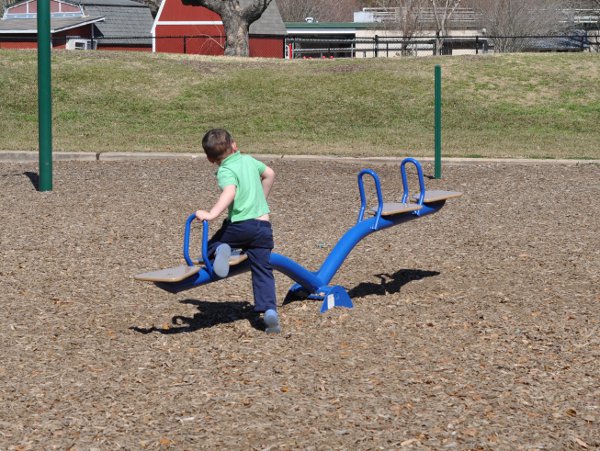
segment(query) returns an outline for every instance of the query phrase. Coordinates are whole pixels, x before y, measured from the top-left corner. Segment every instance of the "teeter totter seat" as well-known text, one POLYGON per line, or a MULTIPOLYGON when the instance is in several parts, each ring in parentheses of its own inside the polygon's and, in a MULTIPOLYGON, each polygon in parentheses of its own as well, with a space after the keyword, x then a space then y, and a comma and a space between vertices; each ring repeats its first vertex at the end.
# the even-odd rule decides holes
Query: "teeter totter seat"
MULTIPOLYGON (((195 260, 193 266, 183 265, 143 273, 133 276, 135 280, 145 281, 170 283, 179 282, 189 277, 198 273, 202 269, 203 259, 200 258, 195 260)), ((238 249, 234 249, 229 261, 230 267, 238 265, 247 259, 247 255, 238 249)))
MULTIPOLYGON (((419 195, 414 195, 412 198, 412 202, 407 203, 401 202, 384 202, 382 208, 381 215, 384 216, 399 214, 421 210, 423 207, 417 203, 419 199, 419 195)), ((444 201, 450 199, 462 196, 462 192, 453 191, 434 190, 430 191, 426 191, 423 199, 423 203, 426 204, 444 201)), ((370 214, 375 215, 378 209, 373 208, 370 212, 370 214)))
MULTIPOLYGON (((270 260, 271 266, 296 282, 288 291, 284 304, 296 299, 309 299, 322 300, 321 313, 333 307, 353 307, 352 300, 344 287, 330 284, 336 273, 355 246, 365 237, 372 233, 435 213, 442 209, 446 200, 460 197, 462 193, 455 191, 446 191, 438 190, 426 191, 421 167, 417 160, 407 157, 400 165, 403 187, 403 196, 399 202, 384 202, 378 175, 371 169, 362 169, 358 175, 358 182, 361 204, 360 210, 356 224, 346 231, 333 248, 317 271, 310 271, 286 256, 273 252, 270 260), (368 212, 363 178, 367 175, 371 176, 374 182, 377 196, 377 207, 368 212), (419 194, 410 195, 406 172, 406 163, 415 164, 419 181, 419 194)), ((220 280, 213 271, 210 259, 206 258, 208 251, 208 221, 202 221, 202 258, 192 259, 189 255, 190 231, 196 215, 192 214, 187 218, 184 235, 183 252, 186 264, 170 268, 133 275, 136 280, 153 282, 159 288, 175 293, 220 280)), ((247 255, 233 254, 230 260, 230 270, 228 278, 249 270, 247 255)))
MULTIPOLYGON (((450 199, 457 198, 462 196, 462 192, 453 191, 436 190, 426 191, 424 196, 423 203, 432 203, 450 199)), ((415 195, 413 199, 418 202, 419 196, 415 195)))
POLYGON ((133 276, 134 279, 142 281, 172 283, 181 281, 191 276, 196 274, 200 271, 201 267, 197 266, 179 265, 179 266, 152 271, 139 274, 133 276))

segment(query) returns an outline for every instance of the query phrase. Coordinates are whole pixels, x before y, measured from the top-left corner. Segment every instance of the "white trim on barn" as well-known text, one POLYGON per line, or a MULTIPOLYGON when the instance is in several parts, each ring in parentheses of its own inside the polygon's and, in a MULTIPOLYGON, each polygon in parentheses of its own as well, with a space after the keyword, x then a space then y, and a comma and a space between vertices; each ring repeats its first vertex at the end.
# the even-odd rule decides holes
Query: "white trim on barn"
POLYGON ((160 18, 165 4, 166 4, 166 0, 160 2, 160 5, 154 20, 151 28, 152 46, 152 52, 155 53, 156 51, 156 34, 155 34, 157 22, 158 22, 160 18))

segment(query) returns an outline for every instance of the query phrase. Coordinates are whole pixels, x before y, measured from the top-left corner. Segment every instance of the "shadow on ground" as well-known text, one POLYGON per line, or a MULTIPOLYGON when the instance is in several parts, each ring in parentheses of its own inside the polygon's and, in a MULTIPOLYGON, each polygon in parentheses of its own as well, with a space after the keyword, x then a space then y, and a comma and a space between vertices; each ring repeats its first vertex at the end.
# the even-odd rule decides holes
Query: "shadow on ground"
POLYGON ((253 309, 253 305, 246 301, 242 302, 202 301, 191 299, 186 299, 181 301, 182 304, 187 304, 197 306, 198 312, 191 317, 181 316, 174 316, 171 320, 171 326, 167 327, 162 326, 160 327, 153 326, 148 328, 137 327, 131 327, 130 329, 140 333, 145 334, 156 332, 163 334, 172 334, 187 333, 209 328, 222 324, 230 323, 242 320, 248 320, 252 327, 259 330, 264 330, 264 325, 258 314, 253 309))
POLYGON ((441 274, 436 271, 419 270, 409 269, 402 269, 392 274, 381 273, 374 276, 380 279, 380 283, 368 282, 364 282, 349 290, 348 293, 351 298, 359 298, 371 295, 385 295, 398 293, 402 287, 410 282, 420 280, 427 277, 432 277, 441 274))
POLYGON ((23 175, 27 176, 36 190, 39 191, 39 176, 37 173, 29 171, 23 173, 25 174, 23 175))

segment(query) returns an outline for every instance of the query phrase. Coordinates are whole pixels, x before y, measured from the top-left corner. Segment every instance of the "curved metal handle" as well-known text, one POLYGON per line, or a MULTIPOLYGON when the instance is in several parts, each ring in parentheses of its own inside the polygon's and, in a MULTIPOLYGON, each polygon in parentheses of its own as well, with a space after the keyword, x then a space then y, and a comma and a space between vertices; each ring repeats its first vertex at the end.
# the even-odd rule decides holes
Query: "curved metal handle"
MULTIPOLYGON (((412 163, 416 167, 418 175, 420 192, 419 197, 418 204, 422 206, 425 194, 425 184, 421 165, 416 159, 408 157, 404 159, 400 165, 400 169, 402 178, 403 188, 403 192, 402 203, 408 203, 409 191, 407 176, 406 171, 406 163, 412 163)), ((418 211, 414 213, 418 214, 418 211)))
MULTIPOLYGON (((196 218, 195 213, 189 216, 186 221, 184 234, 183 253, 187 266, 194 266, 194 262, 189 255, 189 250, 191 229, 193 222, 196 218)), ((208 257, 208 232, 209 226, 207 220, 202 221, 203 226, 202 241, 202 258, 207 270, 212 278, 213 272, 212 265, 208 257)))
POLYGON ((364 183, 363 179, 364 175, 369 175, 373 178, 375 185, 377 194, 378 204, 374 226, 372 228, 376 230, 378 226, 382 211, 383 207, 383 199, 381 191, 381 187, 378 175, 371 169, 364 169, 359 172, 358 176, 358 180, 359 190, 361 201, 361 207, 358 218, 357 223, 361 222, 363 219, 367 204, 365 192, 364 187, 364 183))

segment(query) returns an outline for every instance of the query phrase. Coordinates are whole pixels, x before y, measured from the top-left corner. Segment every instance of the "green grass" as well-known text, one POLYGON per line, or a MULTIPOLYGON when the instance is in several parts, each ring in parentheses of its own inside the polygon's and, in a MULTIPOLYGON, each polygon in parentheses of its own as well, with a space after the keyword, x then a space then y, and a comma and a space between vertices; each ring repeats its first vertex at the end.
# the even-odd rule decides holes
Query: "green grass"
MULTIPOLYGON (((443 67, 443 156, 555 158, 599 158, 600 126, 600 54, 514 54, 497 56, 307 61, 215 58, 183 55, 54 51, 52 57, 53 115, 53 148, 57 151, 153 151, 198 152, 200 139, 207 129, 218 126, 230 129, 242 149, 256 153, 373 156, 429 156, 433 154, 433 74, 436 63, 443 67)), ((0 137, 2 150, 37 150, 37 55, 33 51, 0 51, 0 137)))

